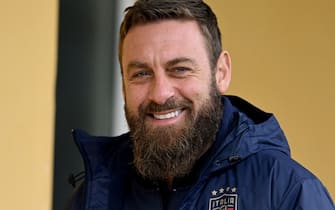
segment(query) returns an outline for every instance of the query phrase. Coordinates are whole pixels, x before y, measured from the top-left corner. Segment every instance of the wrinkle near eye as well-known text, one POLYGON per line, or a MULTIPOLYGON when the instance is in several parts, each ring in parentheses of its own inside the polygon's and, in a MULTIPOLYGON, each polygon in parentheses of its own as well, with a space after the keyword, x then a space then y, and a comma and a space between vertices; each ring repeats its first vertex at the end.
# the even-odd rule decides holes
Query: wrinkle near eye
POLYGON ((131 74, 128 78, 129 81, 133 83, 142 83, 146 81, 151 78, 152 78, 153 74, 153 72, 149 70, 140 70, 138 71, 134 71, 134 73, 131 73, 131 74))
POLYGON ((167 70, 169 75, 174 77, 181 78, 187 77, 192 71, 192 69, 188 67, 178 66, 176 67, 171 67, 171 68, 167 70))

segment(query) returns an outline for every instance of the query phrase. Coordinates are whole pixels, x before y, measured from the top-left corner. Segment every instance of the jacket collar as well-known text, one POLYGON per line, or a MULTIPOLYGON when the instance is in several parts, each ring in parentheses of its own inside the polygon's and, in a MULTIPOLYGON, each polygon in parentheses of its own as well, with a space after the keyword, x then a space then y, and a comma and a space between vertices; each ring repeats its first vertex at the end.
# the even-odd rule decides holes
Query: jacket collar
POLYGON ((208 163, 203 172, 208 171, 215 171, 231 165, 243 160, 249 156, 263 150, 278 150, 290 156, 290 150, 285 136, 279 124, 273 114, 264 112, 241 98, 234 96, 226 96, 222 98, 224 109, 221 125, 217 135, 216 140, 210 150, 207 152, 202 161, 208 163))

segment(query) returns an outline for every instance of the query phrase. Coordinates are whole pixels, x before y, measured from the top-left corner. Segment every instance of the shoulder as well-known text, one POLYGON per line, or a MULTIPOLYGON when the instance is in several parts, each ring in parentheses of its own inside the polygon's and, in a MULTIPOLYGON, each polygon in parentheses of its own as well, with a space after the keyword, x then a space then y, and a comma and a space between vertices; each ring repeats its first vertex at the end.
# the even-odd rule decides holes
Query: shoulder
POLYGON ((122 155, 125 151, 130 150, 131 146, 130 147, 131 142, 130 140, 129 133, 123 134, 119 136, 114 137, 102 136, 93 136, 81 130, 73 130, 73 137, 84 160, 89 159, 93 156, 93 159, 108 159, 116 155, 122 155))
POLYGON ((246 159, 244 165, 251 170, 256 171, 255 176, 265 177, 276 186, 276 189, 283 188, 287 189, 294 186, 297 183, 303 183, 307 180, 317 180, 318 178, 310 171, 285 153, 277 150, 264 150, 256 153, 252 155, 246 159))
POLYGON ((327 190, 318 178, 313 173, 289 156, 280 151, 266 150, 258 153, 253 157, 262 166, 258 166, 260 173, 265 173, 269 178, 271 193, 272 199, 277 201, 274 205, 275 209, 335 209, 333 202, 327 190))

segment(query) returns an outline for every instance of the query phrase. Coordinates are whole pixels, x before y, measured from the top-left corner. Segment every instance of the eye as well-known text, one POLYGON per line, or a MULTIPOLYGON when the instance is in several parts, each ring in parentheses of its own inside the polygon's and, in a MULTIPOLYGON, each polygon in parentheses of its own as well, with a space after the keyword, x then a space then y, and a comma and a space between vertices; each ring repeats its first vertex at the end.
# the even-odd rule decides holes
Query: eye
POLYGON ((182 66, 177 66, 175 67, 171 67, 173 68, 169 69, 169 74, 174 77, 179 78, 183 78, 188 76, 191 71, 192 70, 188 67, 182 66))
POLYGON ((134 73, 132 77, 135 78, 139 78, 146 77, 151 75, 152 74, 147 71, 140 71, 135 73, 134 73))
POLYGON ((130 76, 129 80, 135 82, 141 82, 145 81, 150 78, 151 78, 152 74, 152 72, 148 70, 138 70, 140 71, 136 71, 132 74, 130 76))
POLYGON ((183 73, 189 71, 190 69, 186 67, 180 67, 182 66, 178 67, 174 67, 173 69, 173 72, 179 73, 183 73))

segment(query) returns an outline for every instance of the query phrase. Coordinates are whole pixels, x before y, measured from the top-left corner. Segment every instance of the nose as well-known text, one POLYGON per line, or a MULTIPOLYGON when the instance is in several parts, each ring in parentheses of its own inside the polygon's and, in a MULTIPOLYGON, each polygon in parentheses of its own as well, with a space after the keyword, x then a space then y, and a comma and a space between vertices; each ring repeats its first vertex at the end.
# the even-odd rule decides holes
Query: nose
POLYGON ((149 90, 149 99, 157 104, 164 104, 169 98, 173 97, 175 92, 174 88, 173 83, 169 77, 167 75, 163 74, 158 75, 156 74, 153 80, 149 90))

